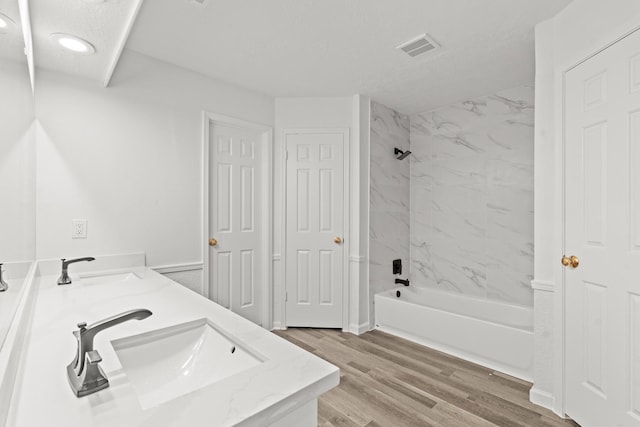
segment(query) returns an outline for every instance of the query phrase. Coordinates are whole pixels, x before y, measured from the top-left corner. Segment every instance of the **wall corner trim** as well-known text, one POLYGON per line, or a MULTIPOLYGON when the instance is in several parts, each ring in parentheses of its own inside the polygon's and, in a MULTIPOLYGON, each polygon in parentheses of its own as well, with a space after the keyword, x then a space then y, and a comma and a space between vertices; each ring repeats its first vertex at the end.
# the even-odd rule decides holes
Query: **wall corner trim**
POLYGON ((553 411, 555 400, 554 395, 546 391, 540 390, 534 385, 530 390, 529 394, 529 398, 531 402, 537 405, 553 411))
POLYGON ((537 280, 535 279, 530 282, 531 286, 534 291, 553 292, 555 291, 556 285, 554 282, 549 281, 537 280))

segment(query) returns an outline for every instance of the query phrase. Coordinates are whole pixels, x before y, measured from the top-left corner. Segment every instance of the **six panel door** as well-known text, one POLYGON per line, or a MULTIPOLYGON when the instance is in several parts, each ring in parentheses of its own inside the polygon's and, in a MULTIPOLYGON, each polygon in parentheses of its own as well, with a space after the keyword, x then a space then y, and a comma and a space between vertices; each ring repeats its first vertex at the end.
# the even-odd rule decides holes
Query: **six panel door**
POLYGON ((262 324, 262 288, 264 279, 261 273, 263 240, 261 207, 262 187, 262 162, 263 150, 260 133, 254 130, 214 123, 210 125, 210 219, 209 230, 214 240, 210 242, 210 295, 215 302, 258 324, 262 324))
POLYGON ((565 239, 566 256, 577 256, 577 268, 569 266, 565 269, 566 373, 566 413, 584 427, 621 426, 640 426, 640 170, 640 31, 630 35, 568 72, 566 77, 565 216, 565 239))
POLYGON ((310 133, 284 133, 287 153, 286 184, 286 326, 342 328, 342 314, 344 253, 343 249, 344 217, 344 155, 345 134, 341 132, 310 133))

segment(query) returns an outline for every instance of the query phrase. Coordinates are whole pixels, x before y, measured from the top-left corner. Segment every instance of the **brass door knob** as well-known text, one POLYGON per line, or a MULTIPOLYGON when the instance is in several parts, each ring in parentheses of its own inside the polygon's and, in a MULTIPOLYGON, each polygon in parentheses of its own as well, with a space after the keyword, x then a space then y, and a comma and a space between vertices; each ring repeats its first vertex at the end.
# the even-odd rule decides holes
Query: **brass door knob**
POLYGON ((563 256, 561 260, 562 265, 566 267, 570 265, 573 269, 578 267, 580 262, 578 258, 574 255, 573 255, 569 257, 563 256))
POLYGON ((337 244, 341 244, 342 242, 342 238, 338 236, 334 238, 334 242, 337 244))
POLYGON ((216 246, 217 246, 218 242, 215 238, 210 238, 209 241, 209 245, 213 247, 216 246))

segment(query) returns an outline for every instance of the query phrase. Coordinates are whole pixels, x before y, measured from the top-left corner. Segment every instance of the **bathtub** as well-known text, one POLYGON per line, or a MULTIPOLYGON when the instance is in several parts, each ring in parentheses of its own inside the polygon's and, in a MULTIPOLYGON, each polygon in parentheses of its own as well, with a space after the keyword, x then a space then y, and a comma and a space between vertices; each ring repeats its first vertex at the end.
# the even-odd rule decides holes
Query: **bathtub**
POLYGON ((531 308, 448 293, 421 287, 401 287, 374 295, 376 329, 395 335, 487 367, 528 381, 532 381, 533 363, 533 312, 531 308), (396 297, 398 290, 401 295, 396 297))

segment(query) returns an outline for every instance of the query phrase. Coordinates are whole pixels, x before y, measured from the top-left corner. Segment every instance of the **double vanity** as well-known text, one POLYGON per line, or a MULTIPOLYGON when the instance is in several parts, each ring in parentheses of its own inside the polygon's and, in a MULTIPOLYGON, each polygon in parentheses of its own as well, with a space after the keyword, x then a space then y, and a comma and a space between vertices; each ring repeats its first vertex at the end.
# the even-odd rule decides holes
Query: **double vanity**
POLYGON ((216 426, 317 426, 317 397, 339 383, 339 369, 144 266, 144 254, 97 258, 94 262, 70 266, 70 284, 59 286, 60 260, 35 262, 24 278, 23 291, 0 356, 6 372, 0 379, 0 398, 10 396, 10 404, 0 406, 0 425, 13 426, 216 426))

